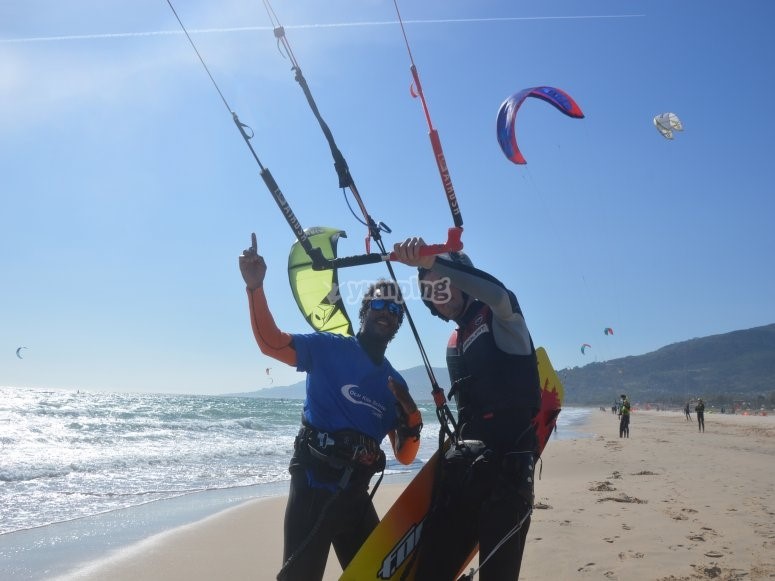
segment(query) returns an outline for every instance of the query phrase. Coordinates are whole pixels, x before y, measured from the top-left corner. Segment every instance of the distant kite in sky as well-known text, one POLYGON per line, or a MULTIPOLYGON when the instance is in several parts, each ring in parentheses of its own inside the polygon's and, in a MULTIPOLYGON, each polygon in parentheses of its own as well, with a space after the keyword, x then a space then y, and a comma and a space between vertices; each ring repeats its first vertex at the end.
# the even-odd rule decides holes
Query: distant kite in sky
POLYGON ((582 344, 580 349, 582 354, 586 354, 585 353, 587 349, 591 349, 591 345, 587 343, 583 343, 585 344, 582 344))
POLYGON ((270 372, 271 368, 266 368, 266 374, 268 377, 270 385, 273 384, 273 379, 270 375, 270 372))
POLYGON ((16 349, 16 355, 19 359, 23 359, 21 352, 22 349, 29 349, 25 346, 21 346, 16 349))
POLYGON ((496 121, 497 136, 501 149, 508 159, 516 164, 526 164, 526 160, 520 152, 516 139, 516 130, 515 126, 517 113, 523 102, 529 97, 541 99, 549 103, 564 114, 573 118, 584 118, 584 114, 578 105, 569 94, 560 89, 547 86, 540 86, 522 90, 510 96, 501 104, 496 121))
POLYGON ((653 122, 655 126, 662 136, 669 140, 673 140, 673 131, 682 131, 683 127, 681 122, 677 115, 671 112, 665 112, 654 117, 653 122))
POLYGON ((614 333, 613 329, 609 327, 607 327, 604 329, 604 333, 607 337, 609 335, 613 335, 614 333))

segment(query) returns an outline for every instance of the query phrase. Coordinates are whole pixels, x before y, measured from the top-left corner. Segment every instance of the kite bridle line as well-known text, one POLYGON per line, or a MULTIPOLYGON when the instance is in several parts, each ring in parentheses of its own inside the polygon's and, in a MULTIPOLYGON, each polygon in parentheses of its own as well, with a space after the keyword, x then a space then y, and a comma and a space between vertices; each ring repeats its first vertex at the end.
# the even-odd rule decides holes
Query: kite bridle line
MULTIPOLYGON (((331 259, 326 259, 319 248, 313 247, 299 221, 269 170, 261 162, 250 141, 254 135, 251 128, 240 121, 236 113, 232 110, 174 7, 171 0, 166 0, 175 17, 226 108, 232 117, 234 122, 260 169, 260 175, 297 239, 312 261, 313 270, 322 270, 371 264, 397 259, 393 252, 372 253, 331 259)), ((455 239, 450 230, 450 238, 446 244, 433 246, 429 249, 428 254, 436 254, 451 251, 459 250, 462 246, 459 235, 455 239)))
MULTIPOLYGON (((310 89, 277 16, 268 0, 262 0, 273 28, 274 36, 292 65, 291 69, 305 96, 309 106, 318 122, 330 148, 339 182, 339 188, 349 189, 357 203, 363 216, 363 220, 354 217, 367 226, 366 249, 369 252, 371 238, 376 243, 382 256, 387 254, 380 232, 392 232, 383 222, 376 223, 368 212, 355 184, 347 163, 336 143, 328 125, 322 117, 310 89)), ((411 314, 403 298, 397 278, 390 262, 386 261, 387 268, 396 288, 406 316, 419 350, 430 381, 438 419, 444 431, 456 441, 457 426, 453 415, 446 404, 444 390, 439 386, 411 314)), ((448 229, 448 241, 444 244, 427 245, 421 251, 421 255, 426 256, 462 250, 462 219, 456 220, 454 228, 448 229)), ((337 260, 347 262, 346 258, 337 260)))
POLYGON ((433 125, 420 80, 419 74, 416 67, 398 6, 397 0, 393 0, 394 5, 411 64, 410 69, 417 95, 420 99, 429 131, 429 136, 437 166, 453 219, 455 227, 462 230, 463 224, 461 211, 459 207, 439 136, 433 125))

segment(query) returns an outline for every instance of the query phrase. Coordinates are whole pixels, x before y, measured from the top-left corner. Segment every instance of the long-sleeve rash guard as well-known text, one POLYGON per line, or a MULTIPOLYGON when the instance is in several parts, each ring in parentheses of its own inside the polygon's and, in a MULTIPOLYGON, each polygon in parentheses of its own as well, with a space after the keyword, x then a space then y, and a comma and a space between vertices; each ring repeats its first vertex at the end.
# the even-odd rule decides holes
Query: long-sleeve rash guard
POLYGON ((308 373, 304 411, 305 422, 319 430, 333 432, 344 429, 353 429, 369 436, 380 443, 388 435, 396 460, 406 465, 413 461, 419 449, 419 438, 412 437, 402 438, 398 432, 401 425, 414 429, 422 423, 419 409, 405 418, 395 397, 388 388, 387 377, 393 377, 395 381, 405 383, 400 375, 385 358, 380 365, 375 365, 362 348, 356 338, 324 333, 296 335, 283 332, 278 328, 271 313, 262 287, 248 291, 252 329, 260 350, 265 354, 308 373))

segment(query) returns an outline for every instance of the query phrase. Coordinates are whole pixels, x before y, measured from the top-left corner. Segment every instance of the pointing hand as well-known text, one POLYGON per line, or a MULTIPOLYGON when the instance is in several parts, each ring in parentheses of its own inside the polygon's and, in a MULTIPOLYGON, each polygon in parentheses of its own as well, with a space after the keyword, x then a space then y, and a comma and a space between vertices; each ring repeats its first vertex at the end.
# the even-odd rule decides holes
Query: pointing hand
POLYGON ((257 253, 257 242, 256 233, 251 233, 251 246, 243 251, 239 258, 239 265, 242 276, 249 290, 254 290, 262 286, 263 284, 267 268, 264 258, 257 253))

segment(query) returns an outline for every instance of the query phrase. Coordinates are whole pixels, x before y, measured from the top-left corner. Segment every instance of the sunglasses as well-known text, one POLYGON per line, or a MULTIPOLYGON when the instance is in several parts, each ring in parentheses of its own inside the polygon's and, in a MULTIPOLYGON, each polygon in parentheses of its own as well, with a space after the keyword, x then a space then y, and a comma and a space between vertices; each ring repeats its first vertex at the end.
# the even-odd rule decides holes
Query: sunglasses
POLYGON ((370 301, 370 307, 372 310, 379 311, 387 308, 390 313, 394 315, 400 315, 402 312, 402 306, 392 301, 388 301, 383 299, 374 299, 370 301))

